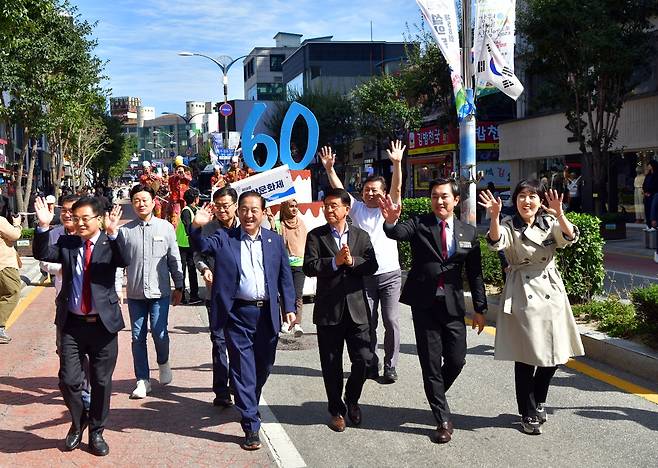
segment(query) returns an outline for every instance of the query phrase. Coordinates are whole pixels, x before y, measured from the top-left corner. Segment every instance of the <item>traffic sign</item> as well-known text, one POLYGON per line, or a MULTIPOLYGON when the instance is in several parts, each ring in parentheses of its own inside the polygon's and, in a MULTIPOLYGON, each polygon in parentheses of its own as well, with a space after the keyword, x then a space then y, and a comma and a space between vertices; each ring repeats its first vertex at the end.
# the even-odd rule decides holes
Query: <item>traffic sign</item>
POLYGON ((220 106, 219 111, 219 112, 222 116, 226 117, 230 116, 233 112, 233 108, 230 103, 225 103, 220 106))

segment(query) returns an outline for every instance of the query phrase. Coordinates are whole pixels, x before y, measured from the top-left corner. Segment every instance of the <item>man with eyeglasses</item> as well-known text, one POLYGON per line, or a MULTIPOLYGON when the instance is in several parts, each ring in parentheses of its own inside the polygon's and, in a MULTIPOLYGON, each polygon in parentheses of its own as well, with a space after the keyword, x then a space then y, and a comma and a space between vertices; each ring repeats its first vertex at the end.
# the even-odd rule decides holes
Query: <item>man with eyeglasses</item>
POLYGON ((155 192, 151 187, 137 184, 130 191, 130 197, 137 219, 121 226, 123 252, 130 265, 126 268, 127 280, 126 292, 131 323, 133 361, 136 379, 136 386, 131 395, 133 399, 144 399, 151 390, 150 374, 147 350, 148 321, 151 325, 151 333, 155 347, 158 366, 160 384, 167 385, 173 380, 169 358, 168 314, 170 304, 176 306, 181 302, 184 285, 181 260, 174 229, 171 224, 153 215, 155 204, 155 192), (173 281, 175 289, 171 292, 170 277, 173 281))
MULTIPOLYGON (((233 403, 231 399, 229 388, 229 367, 224 329, 218 323, 216 314, 211 314, 211 292, 215 262, 213 255, 195 251, 194 258, 197 270, 201 273, 206 285, 206 299, 205 303, 207 309, 212 347, 213 381, 213 391, 215 395, 213 405, 222 408, 230 407, 233 403)), ((203 226, 201 233, 203 237, 212 236, 217 230, 222 229, 228 231, 239 226, 239 221, 236 216, 237 206, 237 192, 231 186, 225 186, 213 192, 213 219, 203 226)))
POLYGON ((125 327, 115 288, 116 269, 128 265, 118 242, 121 209, 118 205, 109 212, 104 214, 100 201, 93 197, 82 197, 73 204, 71 220, 76 228, 76 235, 62 235, 54 246, 49 245, 49 228, 54 215, 48 208, 44 199, 39 197, 34 201, 38 224, 34 242, 35 259, 62 264, 62 287, 56 299, 56 326, 61 330, 59 384, 64 401, 70 412, 72 423, 65 440, 65 450, 73 450, 79 446, 85 428, 89 425, 89 446, 93 455, 104 456, 109 453, 109 447, 103 437, 103 432, 110 408, 112 377, 118 354, 118 332, 125 327), (88 419, 84 409, 82 394, 84 377, 81 363, 85 354, 90 355, 91 399, 88 419), (103 215, 105 231, 100 228, 103 215))
POLYGON ((214 257, 214 275, 211 294, 211 313, 213 326, 225 329, 231 366, 231 381, 235 388, 236 406, 241 415, 241 424, 245 437, 242 447, 246 450, 256 450, 262 447, 259 435, 260 423, 258 404, 263 387, 273 367, 280 328, 279 300, 282 300, 288 323, 294 323, 295 298, 293 281, 286 250, 281 235, 261 227, 265 209, 265 200, 258 192, 248 191, 241 194, 238 200, 238 215, 240 219, 240 226, 228 230, 220 229, 208 237, 203 237, 201 229, 211 221, 214 209, 208 204, 198 210, 194 219, 190 236, 191 245, 195 250, 214 257))
MULTIPOLYGON (((379 208, 379 200, 386 196, 386 181, 383 177, 371 175, 365 180, 362 190, 362 202, 351 197, 350 217, 354 224, 368 233, 375 250, 379 267, 375 273, 363 279, 368 300, 371 324, 370 335, 370 344, 373 358, 368 371, 368 378, 377 379, 379 375, 379 360, 377 354, 377 331, 379 315, 378 309, 381 308, 381 315, 384 326, 384 346, 383 373, 379 383, 390 384, 396 382, 398 378, 396 368, 399 356, 400 339, 399 310, 399 301, 401 285, 401 271, 398 256, 397 243, 385 235, 383 229, 384 219, 379 208)), ((395 203, 401 203, 401 187, 402 159, 406 147, 398 140, 391 143, 391 147, 387 152, 392 165, 392 175, 390 195, 395 203)), ((326 146, 321 149, 320 156, 331 186, 335 188, 344 188, 334 169, 335 156, 330 147, 326 146)))
POLYGON ((303 270, 306 276, 317 277, 316 296, 313 313, 313 322, 316 326, 321 366, 328 403, 328 410, 331 416, 328 427, 337 432, 345 431, 345 414, 355 427, 360 425, 362 417, 358 403, 366 378, 367 367, 372 358, 370 347, 370 332, 368 306, 363 283, 364 276, 371 275, 377 270, 378 266, 374 250, 367 232, 346 222, 350 209, 351 197, 343 188, 328 189, 324 199, 324 215, 328 223, 309 232, 306 241, 303 270), (351 371, 345 387, 345 396, 343 400, 343 348, 346 342, 351 363, 351 371))

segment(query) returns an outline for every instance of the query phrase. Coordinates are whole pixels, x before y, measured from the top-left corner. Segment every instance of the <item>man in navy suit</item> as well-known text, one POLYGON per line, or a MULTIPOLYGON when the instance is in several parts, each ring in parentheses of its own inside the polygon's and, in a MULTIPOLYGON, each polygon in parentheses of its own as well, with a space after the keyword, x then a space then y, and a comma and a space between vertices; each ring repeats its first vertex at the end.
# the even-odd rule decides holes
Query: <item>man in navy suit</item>
POLYGON ((72 219, 77 235, 61 235, 55 245, 50 245, 48 232, 53 215, 42 198, 37 198, 34 205, 38 220, 38 226, 34 242, 34 255, 37 260, 62 264, 62 287, 56 299, 56 324, 61 333, 59 352, 60 363, 59 376, 59 387, 72 419, 72 424, 66 437, 65 446, 67 450, 73 450, 79 446, 85 427, 89 426, 89 446, 93 455, 102 456, 109 454, 109 447, 102 434, 109 413, 112 388, 112 375, 117 361, 118 349, 117 333, 125 327, 115 286, 116 269, 127 265, 116 240, 122 208, 115 206, 110 213, 105 213, 100 201, 93 197, 82 197, 72 205, 72 219), (82 394, 85 387, 82 363, 85 355, 89 356, 90 368, 91 396, 89 415, 84 410, 82 394), (101 220, 104 216, 105 232, 100 229, 101 220))
POLYGON ((241 424, 245 433, 244 450, 255 450, 261 447, 259 436, 260 423, 258 404, 262 389, 273 367, 280 328, 279 295, 282 300, 288 323, 294 323, 295 298, 293 281, 287 253, 281 236, 274 232, 261 228, 265 207, 265 199, 258 192, 249 191, 241 194, 238 201, 238 214, 240 226, 228 230, 218 229, 212 236, 202 237, 201 228, 211 221, 213 212, 209 204, 198 210, 195 215, 190 233, 191 247, 196 251, 214 257, 213 283, 211 293, 211 310, 212 322, 225 330, 231 367, 231 379, 235 389, 236 405, 242 416, 241 424))

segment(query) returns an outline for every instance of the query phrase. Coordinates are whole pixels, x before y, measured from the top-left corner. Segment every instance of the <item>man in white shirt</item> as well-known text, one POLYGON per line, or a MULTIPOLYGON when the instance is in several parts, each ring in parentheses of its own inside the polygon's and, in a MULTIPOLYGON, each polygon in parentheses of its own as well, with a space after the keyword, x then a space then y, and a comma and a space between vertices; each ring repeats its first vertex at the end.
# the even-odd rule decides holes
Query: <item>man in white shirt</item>
MULTIPOLYGON (((368 378, 378 379, 379 375, 379 360, 376 353, 377 344, 378 308, 381 303, 381 313, 384 326, 384 371, 380 383, 394 383, 398 378, 396 368, 399 355, 400 334, 399 323, 399 300, 401 284, 401 274, 398 256, 397 242, 387 237, 383 230, 384 219, 379 208, 379 200, 386 196, 386 181, 382 176, 368 176, 363 185, 362 192, 363 202, 352 198, 351 203, 350 216, 354 224, 368 233, 375 251, 378 268, 375 274, 363 277, 371 315, 371 349, 373 356, 368 373, 368 378)), ((401 174, 402 158, 406 147, 399 140, 391 143, 391 148, 386 151, 392 164, 392 175, 390 195, 394 203, 401 203, 401 174)), ((326 146, 320 150, 320 156, 332 188, 344 188, 334 169, 335 156, 330 147, 326 146)))

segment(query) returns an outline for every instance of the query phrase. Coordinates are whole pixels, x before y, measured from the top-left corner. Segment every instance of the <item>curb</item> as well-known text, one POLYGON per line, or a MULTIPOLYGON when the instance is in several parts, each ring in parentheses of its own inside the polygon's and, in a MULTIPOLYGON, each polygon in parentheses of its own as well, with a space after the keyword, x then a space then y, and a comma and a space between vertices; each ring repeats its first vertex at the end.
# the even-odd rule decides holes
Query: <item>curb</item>
MULTIPOLYGON (((611 337, 602 332, 589 329, 580 323, 578 326, 585 352, 587 358, 603 363, 621 371, 628 372, 634 375, 658 383, 658 353, 647 346, 623 339, 611 337)), ((494 297, 488 296, 489 313, 487 315, 487 322, 495 324, 500 303, 494 297)), ((473 314, 472 301, 466 301, 467 315, 473 314)), ((465 296, 471 297, 470 292, 465 292, 465 296)))

